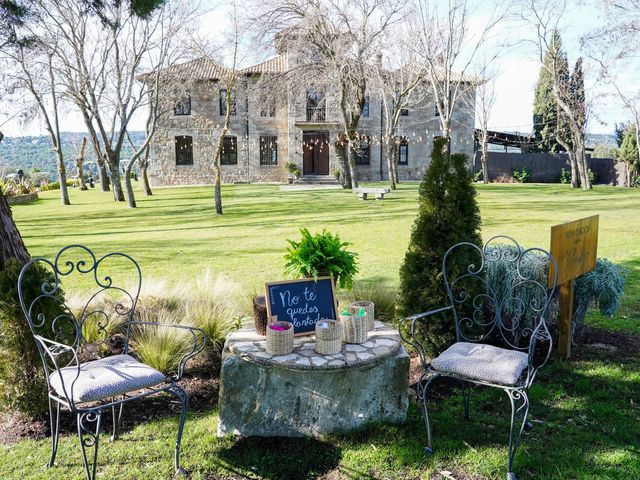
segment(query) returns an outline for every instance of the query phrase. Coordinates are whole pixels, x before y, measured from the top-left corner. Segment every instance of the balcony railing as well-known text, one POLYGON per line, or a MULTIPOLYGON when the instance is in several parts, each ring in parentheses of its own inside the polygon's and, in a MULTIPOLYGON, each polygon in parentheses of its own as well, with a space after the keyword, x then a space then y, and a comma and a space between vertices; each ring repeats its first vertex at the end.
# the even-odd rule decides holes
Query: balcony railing
POLYGON ((306 120, 309 122, 326 122, 326 107, 307 107, 306 114, 306 120))

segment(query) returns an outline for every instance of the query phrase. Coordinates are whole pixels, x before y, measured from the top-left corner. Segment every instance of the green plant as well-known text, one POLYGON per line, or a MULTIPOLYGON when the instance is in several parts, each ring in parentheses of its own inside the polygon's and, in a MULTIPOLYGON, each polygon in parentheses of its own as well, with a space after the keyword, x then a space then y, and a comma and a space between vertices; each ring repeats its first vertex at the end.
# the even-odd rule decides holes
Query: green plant
POLYGON ((343 242, 337 234, 333 235, 325 229, 321 233, 311 234, 308 229, 302 228, 301 232, 302 236, 301 241, 287 240, 289 247, 285 256, 285 273, 296 278, 305 277, 315 277, 326 275, 333 277, 339 287, 350 289, 353 284, 353 278, 358 271, 356 260, 357 254, 346 249, 351 243, 343 242))
POLYGON ((387 322, 393 322, 395 318, 395 311, 397 296, 397 290, 393 288, 384 282, 378 281, 356 281, 350 291, 341 290, 338 296, 340 304, 346 306, 352 302, 361 301, 370 301, 375 304, 376 320, 387 322))
POLYGON ((49 183, 42 185, 39 187, 40 191, 43 191, 56 190, 60 189, 60 185, 59 182, 49 182, 49 183))
POLYGON ((569 184, 571 181, 571 173, 568 169, 562 168, 560 173, 560 177, 559 180, 561 184, 569 184))
POLYGON ((530 170, 523 166, 521 170, 515 169, 512 173, 514 179, 519 183, 526 183, 530 180, 532 175, 531 170, 530 170))
MULTIPOLYGON (((186 330, 170 327, 147 325, 137 325, 131 335, 130 345, 133 352, 140 361, 166 374, 175 373, 182 357, 191 351, 193 347, 193 336, 186 330)), ((161 315, 153 321, 170 324, 173 320, 166 315, 161 315)))
POLYGON ((10 197, 32 193, 36 191, 34 185, 28 180, 23 178, 22 180, 16 181, 9 181, 4 184, 3 188, 3 192, 6 197, 10 197))
POLYGON ((473 180, 475 183, 480 182, 483 180, 483 174, 482 170, 478 170, 480 171, 475 172, 473 179, 473 180))
POLYGON ((299 173, 299 168, 296 163, 290 161, 286 161, 283 166, 284 166, 285 170, 290 174, 294 175, 297 170, 299 173))
MULTIPOLYGON (((406 316, 446 306, 449 302, 442 279, 442 259, 449 248, 459 242, 469 242, 481 246, 480 227, 481 223, 479 210, 466 155, 462 154, 449 155, 445 137, 434 141, 431 163, 420 186, 418 214, 413 226, 408 248, 400 272, 400 283, 398 305, 399 315, 406 316)), ((421 323, 418 334, 429 354, 437 353, 452 343, 454 338, 455 326, 450 314, 431 318, 421 323)), ((449 273, 454 277, 464 271, 469 264, 468 259, 459 255, 449 267, 449 273)))
MULTIPOLYGON (((31 418, 42 417, 48 409, 47 391, 40 357, 31 331, 20 305, 17 293, 18 277, 23 265, 16 260, 8 260, 0 274, 0 409, 20 412, 31 418)), ((24 273, 23 286, 24 299, 29 303, 42 294, 41 288, 44 283, 51 283, 53 279, 52 274, 40 266, 34 265, 24 273)), ((51 298, 46 298, 39 302, 36 314, 42 313, 47 321, 38 333, 46 338, 55 339, 51 329, 51 320, 64 312, 62 305, 64 300, 62 291, 58 290, 51 298)), ((62 331, 57 341, 69 343, 73 335, 73 331, 62 331)))
POLYGON ((596 179, 596 175, 595 174, 591 168, 590 167, 587 171, 587 175, 589 179, 590 184, 591 184, 595 183, 596 179))
POLYGON ((341 171, 340 168, 336 168, 332 171, 332 175, 338 180, 340 180, 341 175, 341 171))

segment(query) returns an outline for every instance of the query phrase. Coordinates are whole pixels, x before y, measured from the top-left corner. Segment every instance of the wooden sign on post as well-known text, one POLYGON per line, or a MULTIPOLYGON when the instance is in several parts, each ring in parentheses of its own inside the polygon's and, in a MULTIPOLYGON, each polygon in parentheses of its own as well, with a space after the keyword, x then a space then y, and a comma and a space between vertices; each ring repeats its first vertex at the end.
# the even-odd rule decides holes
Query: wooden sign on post
MULTIPOLYGON (((558 264, 558 277, 557 284, 559 288, 560 303, 559 312, 560 333, 559 344, 559 352, 566 360, 570 356, 572 340, 572 328, 574 285, 575 278, 594 269, 596 265, 599 221, 599 216, 595 215, 574 221, 552 226, 551 231, 551 244, 550 251, 558 264)), ((552 286, 555 274, 555 267, 551 265, 549 271, 549 286, 552 286)))

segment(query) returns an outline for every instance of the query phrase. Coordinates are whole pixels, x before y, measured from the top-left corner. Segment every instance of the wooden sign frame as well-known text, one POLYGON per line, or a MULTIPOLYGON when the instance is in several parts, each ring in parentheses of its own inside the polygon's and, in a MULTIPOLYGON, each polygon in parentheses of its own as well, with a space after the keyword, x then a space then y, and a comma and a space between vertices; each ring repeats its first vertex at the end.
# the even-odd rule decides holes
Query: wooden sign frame
MULTIPOLYGON (((265 283, 265 296, 268 319, 268 324, 272 323, 271 300, 269 286, 284 285, 288 284, 317 282, 329 280, 331 289, 331 304, 332 304, 335 316, 333 319, 337 319, 338 311, 338 307, 336 295, 335 283, 333 278, 326 275, 325 277, 309 278, 269 282, 265 283)), ((294 333, 294 336, 300 336, 315 335, 315 328, 314 330, 294 333)), ((277 320, 288 321, 285 319, 279 319, 277 320)))
MULTIPOLYGON (((599 214, 552 226, 550 240, 550 252, 558 264, 557 286, 559 290, 559 318, 560 330, 558 350, 561 356, 566 359, 570 357, 572 342, 572 325, 574 308, 574 282, 575 278, 594 269, 596 265, 599 227, 599 214)), ((549 288, 553 286, 556 273, 552 263, 549 269, 549 288)))

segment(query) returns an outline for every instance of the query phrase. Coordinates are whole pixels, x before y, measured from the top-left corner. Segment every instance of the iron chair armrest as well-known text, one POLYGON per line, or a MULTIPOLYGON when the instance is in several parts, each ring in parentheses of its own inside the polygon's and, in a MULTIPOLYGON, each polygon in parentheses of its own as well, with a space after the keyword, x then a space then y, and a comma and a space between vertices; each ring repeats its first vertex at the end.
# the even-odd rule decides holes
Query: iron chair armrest
POLYGON ((429 364, 426 360, 425 348, 418 340, 415 335, 416 322, 431 316, 453 310, 453 305, 448 306, 421 313, 406 317, 400 320, 398 326, 398 331, 401 338, 404 342, 412 346, 419 354, 422 367, 426 370, 429 366, 429 364), (408 332, 408 336, 404 334, 408 332))
MULTIPOLYGON (((161 327, 174 328, 187 331, 191 334, 193 341, 193 346, 191 350, 181 357, 178 367, 177 372, 170 377, 175 382, 179 381, 183 375, 185 367, 188 361, 204 350, 207 342, 207 336, 203 329, 185 325, 166 323, 142 321, 130 321, 129 325, 144 325, 161 327), (203 341, 199 342, 199 337, 200 335, 203 341)), ((127 351, 128 349, 128 342, 127 344, 127 351)))
POLYGON ((75 403, 73 397, 74 386, 80 375, 80 368, 81 366, 76 348, 56 341, 45 338, 40 335, 34 334, 34 337, 43 347, 41 351, 48 357, 53 368, 51 373, 46 358, 42 357, 48 389, 51 395, 53 388, 51 385, 51 376, 57 374, 59 378, 62 395, 56 395, 67 401, 66 402, 69 408, 75 409, 75 403), (66 368, 70 369, 74 367, 77 371, 75 377, 70 384, 66 384, 62 375, 62 370, 66 368), (66 353, 72 353, 73 359, 67 362, 66 365, 60 366, 56 357, 66 353))

